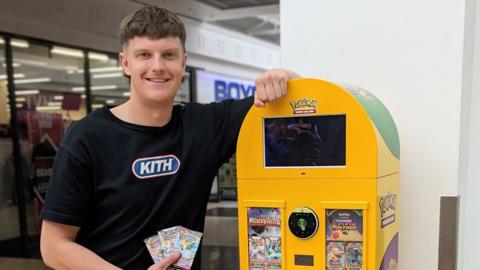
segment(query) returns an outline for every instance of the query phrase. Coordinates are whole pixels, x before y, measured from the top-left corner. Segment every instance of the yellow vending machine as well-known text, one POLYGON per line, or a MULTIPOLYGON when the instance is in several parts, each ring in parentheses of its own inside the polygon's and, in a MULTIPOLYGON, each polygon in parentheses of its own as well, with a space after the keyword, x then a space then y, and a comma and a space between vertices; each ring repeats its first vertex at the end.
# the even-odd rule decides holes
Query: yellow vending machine
POLYGON ((353 86, 342 86, 316 79, 296 79, 288 82, 288 95, 264 108, 252 107, 244 121, 239 135, 237 151, 239 240, 240 270, 276 269, 291 270, 323 269, 328 270, 396 270, 398 262, 399 139, 396 127, 390 114, 383 104, 369 92, 353 86))

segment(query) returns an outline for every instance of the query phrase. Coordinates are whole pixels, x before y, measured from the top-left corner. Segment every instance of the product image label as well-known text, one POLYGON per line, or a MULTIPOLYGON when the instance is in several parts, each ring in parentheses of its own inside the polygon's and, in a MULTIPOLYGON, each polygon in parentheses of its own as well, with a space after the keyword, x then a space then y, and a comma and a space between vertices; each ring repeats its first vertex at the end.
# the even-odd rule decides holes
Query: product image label
POLYGON ((358 270, 362 269, 363 261, 363 210, 338 209, 326 209, 326 270, 343 270, 347 269, 358 270))
POLYGON ((274 270, 281 269, 282 252, 281 251, 282 244, 281 233, 281 226, 280 209, 276 208, 248 208, 248 226, 249 260, 249 270, 274 270))

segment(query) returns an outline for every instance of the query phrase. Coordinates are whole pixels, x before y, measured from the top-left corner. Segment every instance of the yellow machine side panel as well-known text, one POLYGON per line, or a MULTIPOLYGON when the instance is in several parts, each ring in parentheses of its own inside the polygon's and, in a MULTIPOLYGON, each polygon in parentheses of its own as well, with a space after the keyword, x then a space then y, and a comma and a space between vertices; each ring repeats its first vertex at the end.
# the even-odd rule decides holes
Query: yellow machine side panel
POLYGON ((377 140, 378 158, 378 177, 384 176, 399 172, 400 166, 399 160, 393 156, 382 137, 379 133, 376 127, 374 127, 376 135, 377 140))
MULTIPOLYGON (((366 219, 364 223, 364 247, 374 251, 377 241, 375 224, 377 220, 376 201, 376 179, 253 179, 238 179, 239 225, 239 244, 241 269, 249 269, 248 225, 245 205, 253 206, 252 202, 258 201, 258 207, 274 206, 282 208, 282 269, 292 270, 297 269, 325 269, 325 256, 326 252, 325 239, 325 228, 326 224, 325 211, 325 206, 343 209, 356 208, 360 205, 364 208, 366 219), (319 226, 315 235, 308 239, 299 239, 290 232, 288 225, 288 217, 295 208, 306 206, 317 214, 319 226), (295 266, 294 255, 314 255, 314 266, 295 266)), ((373 270, 375 265, 375 252, 365 252, 363 269, 373 270)))
POLYGON ((376 268, 382 270, 398 269, 398 237, 399 227, 398 223, 399 219, 399 174, 397 173, 377 179, 377 218, 375 226, 377 231, 376 268))

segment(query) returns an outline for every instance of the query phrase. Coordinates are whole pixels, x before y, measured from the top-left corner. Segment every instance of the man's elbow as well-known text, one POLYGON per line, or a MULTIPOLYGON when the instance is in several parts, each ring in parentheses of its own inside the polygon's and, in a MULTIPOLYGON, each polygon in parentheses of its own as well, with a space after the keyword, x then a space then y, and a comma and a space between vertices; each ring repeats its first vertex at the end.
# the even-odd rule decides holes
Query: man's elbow
POLYGON ((51 242, 52 241, 49 241, 42 236, 41 235, 40 248, 41 254, 44 264, 52 268, 55 268, 55 264, 54 260, 55 256, 56 258, 54 248, 51 242))
POLYGON ((61 224, 44 220, 42 223, 42 227, 40 241, 40 249, 43 260, 46 265, 57 270, 58 268, 62 269, 66 267, 65 264, 72 253, 70 251, 72 246, 71 244, 74 240, 79 229, 80 228, 68 226, 61 224))

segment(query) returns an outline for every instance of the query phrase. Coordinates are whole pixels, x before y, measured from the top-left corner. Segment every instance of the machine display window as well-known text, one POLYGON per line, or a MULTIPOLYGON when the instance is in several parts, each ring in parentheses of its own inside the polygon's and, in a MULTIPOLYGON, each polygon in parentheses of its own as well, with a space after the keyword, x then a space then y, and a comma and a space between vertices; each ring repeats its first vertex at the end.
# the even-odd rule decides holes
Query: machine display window
POLYGON ((346 115, 322 115, 320 116, 306 116, 286 117, 264 118, 264 155, 265 167, 307 167, 330 166, 345 166, 346 160, 345 148, 346 142, 346 115))
POLYGON ((259 208, 253 207, 248 209, 248 234, 249 256, 249 269, 274 270, 281 269, 282 252, 281 251, 281 229, 280 208, 259 208))
POLYGON ((362 269, 363 261, 363 210, 339 209, 326 209, 326 261, 326 270, 341 270, 345 269, 358 270, 362 269))

